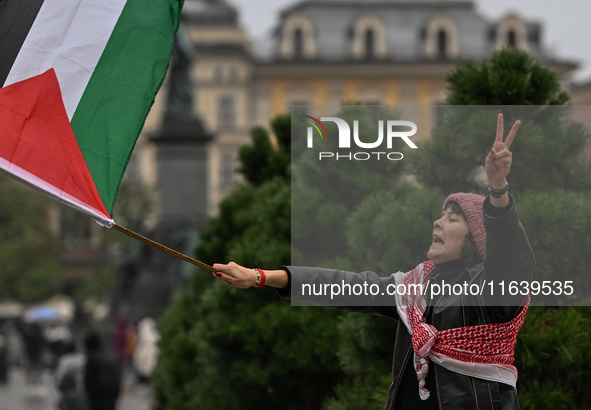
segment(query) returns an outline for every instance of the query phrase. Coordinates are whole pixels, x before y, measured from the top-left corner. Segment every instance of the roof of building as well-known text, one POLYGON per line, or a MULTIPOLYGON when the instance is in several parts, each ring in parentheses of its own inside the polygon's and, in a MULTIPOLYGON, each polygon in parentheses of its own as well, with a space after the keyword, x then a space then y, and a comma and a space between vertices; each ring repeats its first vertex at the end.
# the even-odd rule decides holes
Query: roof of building
POLYGON ((182 18, 184 22, 204 27, 238 26, 238 13, 234 6, 230 5, 224 0, 185 0, 182 12, 182 18))
MULTIPOLYGON (((283 37, 283 28, 287 21, 297 15, 302 16, 308 20, 314 29, 314 39, 316 48, 315 59, 329 62, 346 61, 351 59, 351 46, 356 24, 362 17, 370 17, 379 20, 384 30, 387 52, 384 59, 396 62, 419 62, 426 59, 425 52, 426 33, 431 21, 440 18, 453 22, 457 35, 457 59, 481 59, 487 57, 495 49, 497 32, 500 21, 489 21, 478 13, 473 0, 301 0, 282 10, 276 26, 269 38, 258 40, 255 45, 256 58, 263 62, 281 59, 278 51, 283 37)), ((541 39, 542 29, 540 23, 522 20, 517 16, 509 15, 505 18, 516 17, 522 22, 530 53, 540 61, 549 62, 552 58, 545 52, 541 39)))

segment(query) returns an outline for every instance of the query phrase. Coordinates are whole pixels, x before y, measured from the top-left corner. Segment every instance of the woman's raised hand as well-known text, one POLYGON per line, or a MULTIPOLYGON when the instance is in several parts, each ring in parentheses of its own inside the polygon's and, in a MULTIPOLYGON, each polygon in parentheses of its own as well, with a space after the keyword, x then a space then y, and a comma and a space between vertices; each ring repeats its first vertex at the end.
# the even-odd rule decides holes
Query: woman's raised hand
POLYGON ((494 189, 504 189, 506 182, 506 178, 510 171, 512 160, 512 154, 509 149, 515 137, 517 131, 522 121, 516 121, 510 131, 505 141, 503 142, 504 133, 503 120, 503 115, 499 113, 498 117, 496 137, 492 148, 485 160, 485 168, 489 186, 494 189))

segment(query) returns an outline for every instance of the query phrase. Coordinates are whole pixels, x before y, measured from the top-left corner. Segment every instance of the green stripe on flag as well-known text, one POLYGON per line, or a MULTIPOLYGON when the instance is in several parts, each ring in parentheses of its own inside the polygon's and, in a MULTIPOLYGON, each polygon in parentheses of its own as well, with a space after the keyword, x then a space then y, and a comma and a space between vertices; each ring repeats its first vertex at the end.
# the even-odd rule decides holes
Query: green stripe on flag
POLYGON ((137 138, 142 128, 155 96, 163 81, 168 67, 174 36, 178 26, 182 0, 128 0, 79 103, 71 122, 76 137, 102 200, 111 216, 119 187, 137 138))

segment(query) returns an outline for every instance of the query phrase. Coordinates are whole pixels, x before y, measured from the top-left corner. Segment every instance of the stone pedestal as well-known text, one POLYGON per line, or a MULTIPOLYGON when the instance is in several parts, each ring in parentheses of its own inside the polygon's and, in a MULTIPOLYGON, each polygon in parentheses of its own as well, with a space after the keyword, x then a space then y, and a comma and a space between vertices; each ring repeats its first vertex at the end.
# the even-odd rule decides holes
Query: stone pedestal
POLYGON ((156 231, 165 230, 175 230, 190 223, 199 230, 205 226, 208 216, 207 185, 207 144, 213 138, 204 129, 199 119, 191 121, 166 121, 158 132, 151 136, 151 140, 156 146, 156 159, 158 180, 157 184, 156 201, 157 218, 156 231))
MULTIPOLYGON (((180 252, 192 257, 199 231, 205 227, 208 218, 207 183, 207 146, 213 135, 206 132, 200 120, 196 118, 188 120, 165 120, 159 131, 150 136, 150 141, 156 146, 157 189, 155 197, 156 223, 152 231, 144 233, 151 239, 180 252)), ((173 295, 186 279, 187 273, 194 269, 190 264, 149 246, 139 243, 141 249, 134 258, 125 265, 134 276, 126 289, 122 289, 118 309, 134 321, 148 316, 158 318, 170 304, 173 295)), ((122 276, 127 273, 122 269, 122 276)))

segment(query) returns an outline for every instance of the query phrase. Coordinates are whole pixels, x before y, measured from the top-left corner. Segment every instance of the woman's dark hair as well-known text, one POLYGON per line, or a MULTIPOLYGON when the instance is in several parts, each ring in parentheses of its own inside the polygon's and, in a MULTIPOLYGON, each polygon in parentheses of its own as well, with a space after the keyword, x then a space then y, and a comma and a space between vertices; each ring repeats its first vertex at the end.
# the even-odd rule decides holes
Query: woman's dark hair
MULTIPOLYGON (((462 259, 465 266, 473 265, 481 261, 478 252, 473 236, 472 236, 471 232, 465 236, 465 242, 462 259)), ((445 207, 444 212, 447 208, 451 208, 452 213, 459 215, 465 220, 467 221, 466 217, 460 206, 455 202, 451 202, 445 207)))

